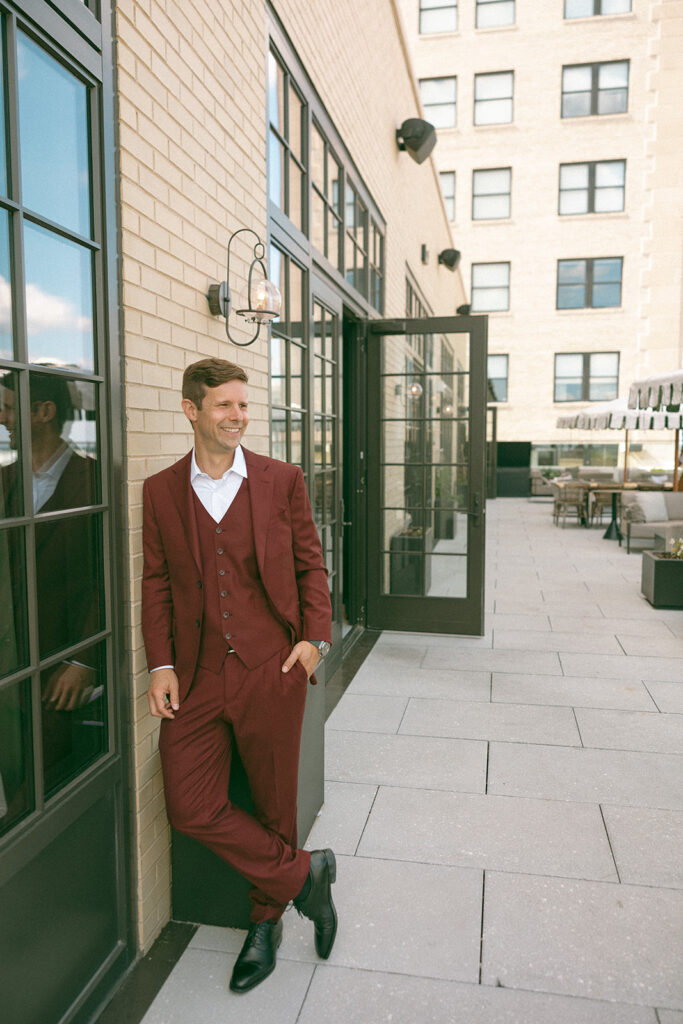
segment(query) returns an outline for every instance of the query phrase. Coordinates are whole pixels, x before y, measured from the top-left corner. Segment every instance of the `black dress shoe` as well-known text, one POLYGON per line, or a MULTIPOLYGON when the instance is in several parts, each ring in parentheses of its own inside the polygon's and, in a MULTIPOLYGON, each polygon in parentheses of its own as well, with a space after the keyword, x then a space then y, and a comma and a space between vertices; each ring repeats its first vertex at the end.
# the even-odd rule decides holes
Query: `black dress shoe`
POLYGON ((336 936, 337 926, 337 915, 331 893, 331 886, 336 877, 336 862, 334 852, 330 849, 312 851, 310 871, 303 891, 306 895, 296 897, 293 902, 298 912, 313 921, 315 928, 315 948, 319 956, 324 959, 328 958, 336 936))
POLYGON ((232 991, 242 993, 252 989, 272 973, 276 965, 276 952, 282 940, 282 920, 276 922, 270 921, 250 924, 247 935, 234 967, 229 986, 232 991))

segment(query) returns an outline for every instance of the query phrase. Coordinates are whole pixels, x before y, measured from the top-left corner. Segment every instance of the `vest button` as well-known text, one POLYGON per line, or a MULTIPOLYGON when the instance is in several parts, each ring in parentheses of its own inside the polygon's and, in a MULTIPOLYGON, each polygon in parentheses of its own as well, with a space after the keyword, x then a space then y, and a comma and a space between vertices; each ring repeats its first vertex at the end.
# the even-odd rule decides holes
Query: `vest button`
POLYGON ((222 569, 218 571, 220 576, 224 576, 225 574, 225 570, 222 569))
POLYGON ((221 555, 224 553, 224 549, 222 548, 218 548, 217 550, 217 554, 220 555, 221 555))
POLYGON ((196 619, 195 622, 196 627, 200 627, 201 624, 199 619, 196 619))
POLYGON ((202 581, 200 580, 196 582, 199 589, 202 589, 202 581))
POLYGON ((228 592, 223 590, 222 592, 221 590, 221 597, 224 598, 228 596, 228 592))
POLYGON ((220 527, 216 527, 216 532, 217 534, 221 534, 222 532, 222 528, 220 527))
POLYGON ((228 612, 224 612, 223 614, 223 618, 226 619, 229 617, 230 613, 228 612))
POLYGON ((230 640, 232 638, 232 634, 231 633, 227 633, 223 636, 226 640, 230 640))

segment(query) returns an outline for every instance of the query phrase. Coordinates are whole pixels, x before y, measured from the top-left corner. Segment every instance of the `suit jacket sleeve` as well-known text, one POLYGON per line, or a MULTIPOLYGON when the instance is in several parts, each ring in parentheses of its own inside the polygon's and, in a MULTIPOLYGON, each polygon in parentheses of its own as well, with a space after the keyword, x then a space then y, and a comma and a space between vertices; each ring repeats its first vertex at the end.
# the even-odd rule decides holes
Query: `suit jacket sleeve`
POLYGON ((142 628, 149 670, 158 666, 175 664, 173 633, 172 595, 168 565, 154 506, 152 489, 148 479, 143 486, 143 551, 142 606, 142 628))
POLYGON ((327 577, 319 536, 313 520, 311 507, 302 472, 297 467, 290 499, 294 564, 302 619, 302 640, 331 640, 331 626, 332 612, 327 577))

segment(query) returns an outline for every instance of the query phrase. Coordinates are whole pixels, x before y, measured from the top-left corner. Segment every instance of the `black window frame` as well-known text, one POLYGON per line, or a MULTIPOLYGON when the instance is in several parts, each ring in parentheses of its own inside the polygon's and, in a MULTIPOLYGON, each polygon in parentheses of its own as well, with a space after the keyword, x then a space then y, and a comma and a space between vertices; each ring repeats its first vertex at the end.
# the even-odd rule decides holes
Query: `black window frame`
MULTIPOLYGON (((574 161, 560 164, 558 175, 558 216, 575 216, 591 214, 607 214, 625 212, 625 196, 627 163, 626 159, 619 158, 614 160, 584 161, 574 161), (622 186, 622 205, 620 210, 601 211, 595 209, 595 198, 601 187, 596 186, 597 168, 602 164, 619 163, 623 165, 624 177, 624 182, 622 186), (566 167, 584 167, 588 167, 588 185, 586 189, 588 201, 586 210, 577 212, 563 212, 561 208, 562 192, 579 191, 575 189, 562 189, 562 170, 566 167)), ((610 186, 615 188, 620 186, 610 186)))
POLYGON ((596 352, 554 352, 553 397, 554 404, 562 404, 576 402, 601 402, 608 401, 618 396, 620 367, 620 352, 612 350, 596 352), (617 370, 614 378, 615 384, 611 396, 600 395, 594 398, 590 397, 591 380, 608 379, 608 378, 591 377, 590 366, 592 357, 605 355, 616 356, 617 360, 617 370), (583 362, 581 378, 581 397, 557 398, 558 381, 573 379, 569 377, 557 377, 557 359, 564 356, 582 357, 583 362))
POLYGON ((489 402, 504 403, 508 402, 509 364, 509 354, 505 353, 495 353, 489 352, 487 356, 487 377, 489 389, 493 394, 494 398, 489 398, 489 402), (492 359, 505 359, 505 373, 504 377, 496 376, 492 376, 489 371, 489 361, 492 359), (496 391, 494 384, 499 381, 504 382, 504 395, 499 395, 496 391))
POLYGON ((418 33, 421 35, 436 35, 449 33, 449 32, 458 32, 459 8, 458 0, 454 0, 447 4, 443 4, 435 3, 434 0, 419 0, 418 9, 418 33), (427 31, 423 28, 423 15, 437 10, 453 10, 455 17, 455 26, 452 28, 427 31))
POLYGON ((593 7, 593 12, 589 14, 567 15, 567 8, 568 0, 564 0, 563 16, 565 20, 577 20, 583 18, 587 18, 601 16, 618 16, 631 13, 633 8, 632 0, 628 0, 629 5, 628 10, 615 12, 613 11, 603 11, 602 8, 604 0, 591 0, 593 7))
POLYGON ((594 116, 620 116, 628 113, 630 82, 630 59, 615 60, 563 65, 562 70, 561 93, 561 120, 571 120, 576 118, 594 116), (612 91, 605 89, 600 89, 599 82, 600 69, 607 66, 625 64, 627 69, 625 90, 626 96, 626 102, 623 110, 601 112, 599 109, 601 93, 612 91), (575 91, 565 92, 564 77, 566 71, 580 68, 591 68, 590 112, 579 114, 564 114, 565 96, 575 95, 575 91))
POLYGON ((503 220, 511 218, 512 167, 500 167, 496 168, 477 168, 472 170, 472 194, 471 217, 472 221, 495 220, 503 220), (507 171, 509 175, 509 183, 507 192, 481 193, 475 193, 476 175, 491 172, 502 172, 507 171), (475 213, 476 200, 501 196, 507 196, 508 202, 508 212, 503 216, 476 216, 475 213))
POLYGON ((558 259, 557 264, 556 291, 556 310, 573 311, 580 309, 613 309, 622 308, 623 288, 623 278, 624 256, 606 256, 604 257, 591 257, 572 259, 558 259), (609 305, 593 304, 595 286, 602 284, 616 284, 612 281, 606 282, 595 281, 596 263, 618 261, 620 265, 619 288, 619 303, 609 305), (562 264, 584 263, 584 271, 583 283, 584 291, 584 302, 582 306, 570 305, 559 305, 560 289, 578 286, 565 281, 560 281, 562 264))

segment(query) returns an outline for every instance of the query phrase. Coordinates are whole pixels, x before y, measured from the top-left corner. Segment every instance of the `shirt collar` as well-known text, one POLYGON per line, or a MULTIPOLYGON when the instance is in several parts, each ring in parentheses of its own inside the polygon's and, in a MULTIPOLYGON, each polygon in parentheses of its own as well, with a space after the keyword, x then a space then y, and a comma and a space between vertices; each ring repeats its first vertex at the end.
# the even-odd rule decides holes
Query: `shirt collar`
MULTIPOLYGON (((233 472, 247 479, 247 467, 242 447, 240 445, 235 449, 233 463, 220 480, 225 480, 229 474, 233 472)), ((196 460, 195 450, 193 447, 192 452, 190 479, 192 483, 196 478, 201 478, 210 481, 214 484, 221 482, 211 477, 200 469, 196 460)))

